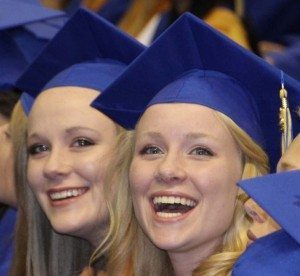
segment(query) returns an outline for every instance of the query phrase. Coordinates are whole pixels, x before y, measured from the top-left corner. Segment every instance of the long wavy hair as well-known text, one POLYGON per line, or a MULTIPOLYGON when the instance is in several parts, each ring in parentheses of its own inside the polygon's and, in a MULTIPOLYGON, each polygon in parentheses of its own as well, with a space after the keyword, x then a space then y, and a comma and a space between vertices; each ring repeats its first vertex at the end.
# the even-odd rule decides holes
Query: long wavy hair
MULTIPOLYGON (((15 252, 11 269, 10 275, 17 276, 22 276, 26 275, 30 276, 67 275, 75 275, 80 274, 89 263, 93 250, 88 241, 80 238, 62 234, 55 232, 45 214, 41 208, 27 182, 27 151, 26 147, 27 125, 27 118, 20 103, 18 103, 14 111, 11 122, 13 131, 12 136, 14 140, 14 146, 16 157, 16 175, 18 206, 18 214, 16 228, 15 252)), ((101 259, 94 266, 97 268, 102 268, 105 260, 101 259)), ((117 129, 117 133, 121 133, 125 130, 116 125, 117 129)))
MULTIPOLYGON (((135 144, 135 134, 132 130, 119 137, 118 144, 118 149, 121 149, 116 156, 114 170, 109 172, 107 177, 109 181, 105 184, 104 193, 110 194, 113 185, 117 191, 114 200, 106 202, 109 210, 110 218, 110 225, 108 233, 106 237, 94 253, 90 262, 92 264, 98 261, 99 258, 106 256, 106 272, 110 275, 173 275, 173 269, 166 251, 160 249, 154 245, 144 233, 138 223, 134 214, 132 201, 129 184, 129 170, 133 155, 135 144)), ((250 224, 244 211, 243 204, 248 197, 242 190, 239 194, 231 225, 225 235, 220 249, 201 263, 198 268, 194 269, 193 275, 229 275, 233 265, 236 260, 241 254, 245 250, 248 240, 246 233, 250 224)), ((268 173, 268 160, 267 156, 261 147, 254 142, 251 138, 228 117, 219 112, 216 112, 231 133, 242 153, 244 166, 243 167, 242 179, 254 177, 268 173)))

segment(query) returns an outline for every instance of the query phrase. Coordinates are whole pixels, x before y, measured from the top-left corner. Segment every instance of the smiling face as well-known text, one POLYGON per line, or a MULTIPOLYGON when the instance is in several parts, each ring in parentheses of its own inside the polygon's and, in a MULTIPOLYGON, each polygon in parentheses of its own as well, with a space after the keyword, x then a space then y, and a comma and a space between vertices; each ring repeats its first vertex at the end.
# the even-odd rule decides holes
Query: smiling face
POLYGON ((92 89, 73 87, 61 87, 47 90, 38 96, 30 113, 28 124, 28 182, 38 201, 53 227, 57 232, 77 236, 90 241, 93 245, 97 245, 101 234, 105 230, 107 222, 107 210, 102 190, 107 167, 111 159, 117 132, 115 124, 106 116, 89 106, 92 101, 99 93, 92 89))
POLYGON ((242 159, 240 151, 226 126, 213 110, 199 105, 178 103, 180 104, 159 104, 149 107, 143 115, 136 130, 136 142, 134 155, 130 170, 130 181, 134 207, 136 216, 142 228, 155 245, 162 249, 167 250, 169 254, 184 253, 188 259, 189 253, 200 256, 204 251, 211 253, 222 241, 224 234, 232 222, 238 190, 236 184, 242 174, 242 159))

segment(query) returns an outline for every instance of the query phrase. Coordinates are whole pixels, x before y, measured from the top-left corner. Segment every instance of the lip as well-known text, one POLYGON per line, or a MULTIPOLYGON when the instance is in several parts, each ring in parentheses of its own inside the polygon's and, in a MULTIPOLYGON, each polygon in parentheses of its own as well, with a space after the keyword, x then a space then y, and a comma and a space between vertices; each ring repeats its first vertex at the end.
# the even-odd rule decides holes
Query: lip
POLYGON ((163 196, 168 196, 181 197, 194 201, 196 204, 197 206, 198 202, 199 201, 194 198, 186 194, 181 192, 171 191, 158 191, 154 193, 150 196, 150 199, 152 202, 154 197, 163 196))
POLYGON ((82 196, 86 194, 86 192, 90 189, 87 187, 63 187, 59 188, 49 189, 47 192, 48 198, 50 202, 50 204, 54 207, 58 207, 65 206, 71 204, 81 198, 82 196), (84 190, 83 193, 77 196, 64 199, 55 201, 50 196, 51 194, 60 192, 68 190, 72 190, 74 189, 76 190, 80 189, 84 190))
POLYGON ((160 223, 170 223, 179 222, 187 218, 193 211, 197 206, 199 202, 199 201, 192 197, 186 194, 181 192, 171 191, 157 191, 150 196, 149 201, 151 206, 152 214, 154 218, 154 220, 160 223), (197 204, 192 209, 187 212, 182 214, 182 215, 176 217, 172 217, 166 218, 158 216, 155 211, 153 200, 155 197, 159 197, 160 196, 167 196, 182 197, 193 201, 197 204))

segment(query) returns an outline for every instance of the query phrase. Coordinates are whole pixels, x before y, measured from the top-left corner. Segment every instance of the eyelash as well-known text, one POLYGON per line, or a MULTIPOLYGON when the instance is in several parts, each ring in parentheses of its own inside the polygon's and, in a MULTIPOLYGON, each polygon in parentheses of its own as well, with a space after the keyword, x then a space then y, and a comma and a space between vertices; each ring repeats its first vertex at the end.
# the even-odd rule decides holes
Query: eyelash
POLYGON ((152 155, 161 154, 164 152, 159 148, 160 147, 154 146, 148 145, 150 146, 145 146, 140 152, 141 155, 152 155))
MULTIPOLYGON (((28 152, 30 155, 34 155, 39 154, 43 152, 47 151, 51 148, 49 146, 42 144, 34 144, 28 148, 28 152)), ((90 140, 86 138, 76 138, 74 142, 72 142, 71 147, 78 147, 78 148, 91 146, 95 144, 95 143, 90 140)))
POLYGON ((190 153, 192 155, 199 155, 209 156, 213 156, 214 154, 208 149, 204 147, 197 147, 193 149, 190 153), (201 153, 200 154, 198 153, 193 154, 194 151, 201 151, 201 153))
POLYGON ((81 137, 82 138, 76 138, 74 142, 73 141, 72 146, 79 147, 86 147, 90 146, 95 145, 95 143, 89 139, 81 137), (76 146, 75 144, 77 143, 78 145, 76 146))
MULTIPOLYGON (((145 146, 140 152, 141 155, 151 155, 162 154, 163 152, 159 147, 155 146, 145 146)), ((208 149, 203 147, 196 147, 188 154, 192 155, 207 156, 211 156, 215 155, 208 149), (194 151, 198 151, 198 153, 196 152, 194 151), (194 152, 196 153, 193 153, 194 152)))
POLYGON ((28 149, 28 154, 31 155, 36 155, 46 151, 49 150, 49 147, 45 145, 41 144, 35 144, 31 146, 28 149))

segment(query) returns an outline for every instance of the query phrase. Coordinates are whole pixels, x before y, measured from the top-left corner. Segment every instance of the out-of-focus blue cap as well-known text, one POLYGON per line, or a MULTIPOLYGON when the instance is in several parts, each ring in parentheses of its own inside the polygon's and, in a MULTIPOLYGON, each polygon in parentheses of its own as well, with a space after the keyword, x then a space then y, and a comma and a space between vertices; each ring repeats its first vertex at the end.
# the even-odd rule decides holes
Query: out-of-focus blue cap
POLYGON ((106 1, 106 2, 102 8, 97 12, 98 14, 106 19, 111 22, 115 24, 120 20, 126 11, 129 7, 131 3, 131 1, 129 0, 108 0, 110 1, 106 1))
POLYGON ((79 9, 44 49, 37 58, 17 81, 17 87, 26 93, 21 98, 24 109, 27 114, 31 108, 34 99, 41 91, 51 88, 61 86, 79 86, 102 91, 123 72, 127 65, 143 51, 144 47, 134 39, 121 31, 111 24, 96 14, 83 9, 79 9))
MULTIPOLYGON (((130 129, 134 128, 138 120, 148 106, 159 103, 170 103, 174 102, 193 103, 206 106, 221 112, 228 116, 260 145, 266 148, 274 169, 280 156, 280 144, 281 134, 277 123, 280 104, 279 91, 281 87, 281 72, 258 57, 238 45, 191 14, 187 13, 182 16, 165 32, 142 54, 129 66, 125 73, 120 76, 104 93, 93 102, 92 106, 100 110, 115 121, 124 127, 130 129)), ((288 91, 291 110, 295 110, 300 101, 300 83, 285 74, 285 86, 288 91)), ((299 132, 299 123, 295 128, 299 132)), ((292 117, 296 116, 292 111, 292 117)))
POLYGON ((245 276, 260 275, 300 275, 300 184, 300 171, 292 171, 290 172, 270 175, 242 181, 238 184, 250 196, 282 227, 281 231, 269 235, 254 242, 239 259, 235 265, 232 275, 241 275, 245 276))
POLYGON ((54 18, 59 16, 63 16, 64 14, 63 12, 47 8, 37 4, 29 3, 24 1, 6 0, 0 0, 0 31, 23 26, 26 24, 33 23, 44 20, 54 18))
POLYGON ((247 16, 251 21, 256 35, 259 40, 265 40, 281 42, 284 38, 284 36, 294 34, 300 34, 300 1, 290 0, 274 0, 270 1, 252 0, 245 0, 245 12, 247 16))
POLYGON ((0 89, 4 90, 13 88, 15 80, 19 77, 21 73, 25 68, 36 56, 40 50, 53 36, 63 24, 65 22, 66 18, 63 12, 45 8, 37 4, 34 4, 11 0, 0 0, 0 89))

